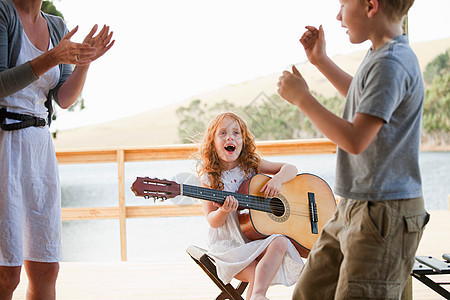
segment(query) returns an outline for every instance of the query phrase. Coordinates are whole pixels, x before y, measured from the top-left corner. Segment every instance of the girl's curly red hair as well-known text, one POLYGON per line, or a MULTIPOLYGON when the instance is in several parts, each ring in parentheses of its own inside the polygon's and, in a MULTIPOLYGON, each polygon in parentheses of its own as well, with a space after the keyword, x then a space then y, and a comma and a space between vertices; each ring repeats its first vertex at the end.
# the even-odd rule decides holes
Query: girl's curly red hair
POLYGON ((214 138, 218 127, 222 120, 226 118, 230 118, 237 122, 241 131, 243 144, 242 146, 242 150, 238 158, 240 166, 247 176, 253 171, 257 173, 259 172, 259 164, 261 159, 260 155, 256 152, 256 146, 254 138, 243 119, 234 113, 230 112, 226 112, 218 115, 211 121, 206 131, 198 153, 197 173, 200 178, 203 174, 207 174, 210 184, 210 188, 215 189, 223 189, 223 183, 220 178, 222 171, 219 158, 214 145, 214 138))

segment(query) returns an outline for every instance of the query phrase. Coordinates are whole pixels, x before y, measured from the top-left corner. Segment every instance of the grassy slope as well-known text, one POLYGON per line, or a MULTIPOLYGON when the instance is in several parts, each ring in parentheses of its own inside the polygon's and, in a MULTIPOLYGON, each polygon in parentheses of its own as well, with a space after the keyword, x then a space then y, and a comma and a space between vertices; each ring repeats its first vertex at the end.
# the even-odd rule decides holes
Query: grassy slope
MULTIPOLYGON (((250 102, 262 92, 269 96, 276 93, 276 86, 280 73, 274 73, 233 85, 228 85, 216 90, 197 95, 175 104, 160 109, 143 112, 134 116, 98 125, 83 127, 59 132, 54 142, 57 149, 92 148, 115 147, 127 147, 174 144, 179 143, 177 130, 178 120, 174 111, 180 106, 186 106, 192 99, 200 99, 209 103, 225 99, 242 105, 250 102)), ((413 44, 412 46, 418 57, 422 71, 430 61, 450 47, 450 38, 441 40, 413 44)), ((311 89, 327 96, 332 96, 336 93, 334 89, 320 73, 309 63, 302 63, 297 65, 306 79, 311 89)), ((333 58, 335 62, 348 72, 353 75, 366 52, 362 51, 346 55, 340 55, 333 58)))

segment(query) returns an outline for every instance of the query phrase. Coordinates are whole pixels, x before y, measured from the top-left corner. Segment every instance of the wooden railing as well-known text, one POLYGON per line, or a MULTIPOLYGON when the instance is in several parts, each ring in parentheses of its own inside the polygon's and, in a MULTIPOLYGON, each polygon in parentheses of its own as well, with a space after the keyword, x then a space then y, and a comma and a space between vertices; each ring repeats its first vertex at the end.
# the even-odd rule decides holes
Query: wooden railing
MULTIPOLYGON (((57 150, 56 154, 59 164, 111 163, 118 163, 118 207, 66 207, 62 209, 62 221, 78 220, 120 219, 120 238, 121 260, 126 262, 127 258, 126 229, 126 218, 166 217, 203 215, 201 205, 191 205, 183 207, 178 205, 125 206, 125 188, 129 188, 124 185, 125 162, 131 162, 178 159, 188 159, 197 151, 197 144, 185 144, 181 145, 157 146, 137 148, 119 148, 74 150, 57 150)), ((301 155, 310 154, 328 154, 336 152, 336 145, 326 139, 312 139, 310 140, 290 140, 257 142, 257 150, 263 156, 301 155)))

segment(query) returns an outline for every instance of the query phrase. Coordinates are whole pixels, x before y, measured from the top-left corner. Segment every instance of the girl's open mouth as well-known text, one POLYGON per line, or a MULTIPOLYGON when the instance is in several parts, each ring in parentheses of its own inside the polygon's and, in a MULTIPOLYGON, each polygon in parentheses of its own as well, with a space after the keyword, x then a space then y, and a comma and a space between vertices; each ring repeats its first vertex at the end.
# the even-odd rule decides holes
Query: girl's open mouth
POLYGON ((226 147, 225 145, 225 150, 229 153, 233 153, 235 151, 236 147, 233 145, 227 145, 226 147))

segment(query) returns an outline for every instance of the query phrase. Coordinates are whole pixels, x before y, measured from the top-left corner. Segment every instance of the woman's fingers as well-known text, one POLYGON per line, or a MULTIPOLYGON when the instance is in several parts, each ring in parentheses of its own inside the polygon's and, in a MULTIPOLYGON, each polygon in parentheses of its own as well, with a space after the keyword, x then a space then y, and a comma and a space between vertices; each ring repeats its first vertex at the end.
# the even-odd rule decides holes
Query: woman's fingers
POLYGON ((106 39, 106 38, 108 35, 109 30, 109 26, 104 25, 102 28, 102 29, 99 34, 99 35, 102 39, 106 39))
POLYGON ((78 24, 77 26, 65 35, 62 40, 67 39, 65 40, 70 40, 70 39, 78 30, 78 24))
POLYGON ((92 38, 97 30, 98 29, 98 25, 96 23, 92 28, 90 32, 88 34, 83 41, 85 43, 89 43, 90 39, 92 39, 92 38))
POLYGON ((100 57, 110 49, 114 44, 114 40, 112 41, 113 32, 110 32, 110 27, 105 25, 102 28, 98 34, 94 36, 95 32, 97 31, 98 27, 96 24, 91 30, 87 36, 85 37, 84 42, 90 45, 96 49, 96 54, 92 57, 92 61, 93 61, 100 57))

